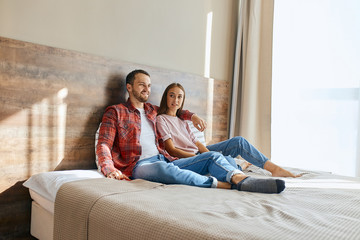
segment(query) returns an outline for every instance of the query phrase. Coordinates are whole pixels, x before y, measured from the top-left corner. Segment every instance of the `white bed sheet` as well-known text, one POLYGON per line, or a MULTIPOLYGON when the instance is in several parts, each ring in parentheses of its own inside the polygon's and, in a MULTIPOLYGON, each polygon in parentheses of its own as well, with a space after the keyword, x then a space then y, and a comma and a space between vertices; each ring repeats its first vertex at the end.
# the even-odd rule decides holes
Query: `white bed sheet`
POLYGON ((93 178, 104 178, 104 174, 100 173, 95 169, 90 170, 71 170, 57 171, 45 172, 33 175, 28 180, 23 183, 23 187, 24 186, 32 190, 51 202, 55 202, 56 194, 61 185, 67 182, 93 178))
POLYGON ((33 200, 34 201, 43 208, 52 214, 54 214, 54 206, 55 202, 47 199, 33 190, 31 189, 29 189, 29 191, 30 195, 33 200))

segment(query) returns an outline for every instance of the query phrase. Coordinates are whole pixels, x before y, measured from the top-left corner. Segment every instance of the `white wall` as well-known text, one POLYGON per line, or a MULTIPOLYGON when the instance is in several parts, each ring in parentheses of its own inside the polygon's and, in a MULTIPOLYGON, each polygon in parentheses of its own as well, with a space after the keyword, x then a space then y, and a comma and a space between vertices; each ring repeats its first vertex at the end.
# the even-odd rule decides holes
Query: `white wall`
POLYGON ((210 77, 220 80, 230 80, 235 36, 236 0, 95 0, 4 0, 0 0, 0 36, 67 49, 74 50, 131 62, 196 74, 204 75, 206 48, 207 24, 208 14, 212 12, 210 59, 210 77))

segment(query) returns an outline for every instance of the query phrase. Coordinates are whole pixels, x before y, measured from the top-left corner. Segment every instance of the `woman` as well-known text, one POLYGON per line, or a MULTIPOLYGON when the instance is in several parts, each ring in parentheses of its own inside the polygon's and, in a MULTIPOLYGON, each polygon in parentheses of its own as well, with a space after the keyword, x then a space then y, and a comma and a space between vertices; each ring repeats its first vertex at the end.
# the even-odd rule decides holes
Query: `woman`
MULTIPOLYGON (((224 155, 218 153, 217 159, 212 162, 203 163, 202 166, 194 170, 200 174, 210 174, 220 181, 228 184, 228 188, 235 188, 240 190, 269 193, 280 193, 285 187, 284 181, 276 179, 262 179, 250 178, 234 166, 234 161, 229 155, 233 157, 240 155, 247 161, 263 168, 268 159, 258 151, 243 138, 235 138, 215 145, 206 147, 198 141, 191 131, 187 123, 180 119, 178 115, 183 107, 185 99, 185 89, 178 83, 173 83, 168 86, 164 92, 158 112, 157 121, 157 130, 167 152, 171 155, 180 158, 176 162, 180 161, 184 158, 192 157, 198 155, 211 151, 217 152, 221 151, 224 155), (240 142, 242 147, 236 147, 233 142, 240 142), (230 172, 235 172, 232 176, 228 177, 230 172), (216 172, 214 166, 216 166, 216 172)), ((270 164, 273 169, 268 169, 278 174, 279 170, 275 170, 274 164, 270 164)), ((181 164, 176 164, 182 167, 181 164)))

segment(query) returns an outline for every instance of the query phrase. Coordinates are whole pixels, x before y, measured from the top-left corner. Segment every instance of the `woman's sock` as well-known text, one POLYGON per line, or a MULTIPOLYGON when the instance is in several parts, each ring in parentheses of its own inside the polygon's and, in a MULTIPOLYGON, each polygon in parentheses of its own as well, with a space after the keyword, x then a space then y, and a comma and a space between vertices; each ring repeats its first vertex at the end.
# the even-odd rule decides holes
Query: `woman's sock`
POLYGON ((265 193, 278 193, 282 192, 285 188, 285 183, 283 180, 277 179, 268 178, 268 179, 257 178, 247 177, 236 185, 235 184, 237 190, 242 191, 254 192, 265 193))

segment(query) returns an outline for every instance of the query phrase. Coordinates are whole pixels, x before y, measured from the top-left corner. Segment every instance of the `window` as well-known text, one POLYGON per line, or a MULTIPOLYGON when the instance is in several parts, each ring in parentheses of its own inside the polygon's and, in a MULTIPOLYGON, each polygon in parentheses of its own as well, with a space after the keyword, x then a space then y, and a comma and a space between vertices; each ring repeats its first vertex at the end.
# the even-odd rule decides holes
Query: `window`
POLYGON ((274 12, 272 109, 272 159, 280 165, 333 172, 337 174, 353 176, 360 176, 360 120, 359 116, 360 106, 359 102, 360 92, 360 1, 354 0, 337 1, 333 0, 276 0, 274 12))

